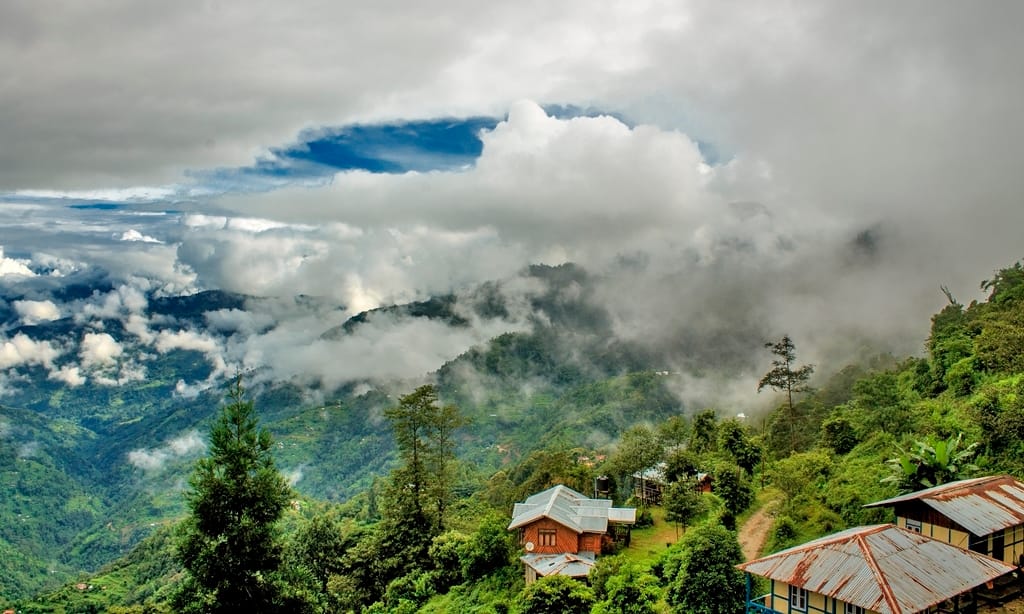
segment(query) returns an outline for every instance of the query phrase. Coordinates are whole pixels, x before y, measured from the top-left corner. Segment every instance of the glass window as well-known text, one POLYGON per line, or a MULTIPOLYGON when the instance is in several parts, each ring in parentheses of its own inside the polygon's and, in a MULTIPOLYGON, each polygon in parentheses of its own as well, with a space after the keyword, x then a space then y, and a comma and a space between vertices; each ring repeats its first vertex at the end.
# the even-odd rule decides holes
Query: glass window
POLYGON ((790 585, 789 588, 789 598, 790 606, 792 610, 806 611, 807 607, 808 593, 806 589, 790 585))
POLYGON ((865 608, 851 604, 847 603, 845 605, 844 614, 866 614, 865 608))
POLYGON ((922 532, 922 525, 921 521, 909 519, 907 519, 906 524, 906 528, 913 531, 920 533, 922 532))

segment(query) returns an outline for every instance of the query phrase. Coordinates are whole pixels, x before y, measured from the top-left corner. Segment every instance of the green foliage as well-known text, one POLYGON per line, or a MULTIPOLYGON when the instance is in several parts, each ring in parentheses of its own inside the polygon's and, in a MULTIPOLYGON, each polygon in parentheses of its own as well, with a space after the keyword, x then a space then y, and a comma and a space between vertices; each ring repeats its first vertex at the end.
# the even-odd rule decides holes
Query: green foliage
POLYGON ((507 529, 509 519, 506 516, 491 512, 482 519, 476 531, 469 536, 459 553, 461 561, 462 576, 467 580, 478 579, 495 572, 509 565, 518 549, 513 536, 507 529))
POLYGON ((697 526, 687 532, 680 541, 670 549, 663 560, 662 567, 667 590, 667 599, 674 612, 690 614, 735 614, 743 609, 745 586, 743 574, 734 566, 744 560, 735 533, 717 524, 706 523, 697 526))
POLYGON ((969 477, 978 471, 978 467, 970 462, 977 452, 979 442, 964 445, 962 432, 947 439, 938 439, 931 437, 914 442, 909 450, 898 448, 899 452, 897 456, 886 461, 893 473, 882 481, 896 483, 901 492, 910 492, 969 477))
POLYGON ((831 473, 833 464, 830 455, 823 451, 811 451, 813 452, 796 453, 775 463, 770 472, 772 484, 781 490, 790 499, 807 490, 820 491, 824 490, 825 483, 831 473))
POLYGON ((666 479, 671 482, 693 477, 697 473, 705 468, 701 457, 687 448, 676 448, 669 453, 665 460, 666 465, 665 474, 666 479))
POLYGON ((211 429, 209 456, 197 462, 186 497, 191 514, 181 525, 178 546, 178 558, 188 574, 175 598, 175 606, 183 611, 210 612, 267 611, 285 606, 285 590, 277 574, 281 565, 281 547, 277 524, 289 502, 291 491, 277 469, 271 456, 272 442, 269 432, 259 427, 252 401, 245 400, 240 378, 228 390, 229 401, 211 429))
POLYGON ((991 280, 984 280, 981 284, 981 289, 991 291, 987 301, 998 306, 1004 306, 1024 299, 1024 266, 1018 261, 1012 266, 999 270, 991 280))
MULTIPOLYGON (((649 427, 642 425, 636 425, 625 432, 615 452, 609 460, 610 466, 614 472, 623 478, 627 478, 637 481, 642 481, 644 477, 638 478, 633 477, 636 473, 641 473, 655 466, 663 458, 663 449, 659 440, 653 431, 649 427)), ((644 498, 646 490, 642 489, 641 506, 650 503, 644 498)))
POLYGON ((689 480, 684 480, 669 484, 663 495, 663 506, 666 511, 666 520, 686 527, 707 511, 707 505, 705 499, 696 489, 695 483, 689 480))
POLYGON ((854 425, 847 418, 840 416, 836 416, 825 421, 822 425, 822 443, 826 446, 830 448, 836 453, 841 455, 849 452, 860 442, 854 425))
POLYGON ((715 468, 713 479, 713 485, 714 493, 724 502, 726 511, 733 516, 737 516, 747 509, 754 500, 754 494, 751 484, 740 468, 729 463, 721 462, 715 468))
POLYGON ((762 452, 760 448, 749 435, 745 424, 738 419, 734 418, 720 422, 718 428, 718 449, 728 454, 737 465, 745 470, 748 475, 752 475, 754 469, 761 460, 762 452))
POLYGON ((715 451, 717 444, 717 431, 718 425, 715 411, 711 409, 705 409, 693 417, 689 445, 689 449, 696 454, 702 454, 715 451))
POLYGON ((793 407, 793 393, 807 392, 811 390, 807 383, 814 371, 814 365, 803 365, 799 367, 793 367, 796 360, 794 343, 787 334, 782 339, 776 342, 769 342, 764 345, 778 358, 772 360, 773 367, 761 378, 758 384, 758 392, 768 387, 774 390, 787 393, 788 405, 791 411, 793 407))
POLYGON ((625 564, 603 582, 602 595, 591 611, 594 614, 655 614, 658 610, 657 606, 662 594, 657 578, 650 574, 642 571, 634 564, 625 564))
POLYGON ((465 423, 454 405, 438 406, 436 387, 425 385, 400 398, 397 406, 385 410, 385 415, 391 426, 402 464, 393 471, 392 481, 405 491, 404 496, 396 497, 396 502, 407 503, 413 507, 405 513, 417 521, 429 519, 435 526, 435 531, 439 533, 443 528, 445 513, 452 496, 454 453, 453 431, 465 423))
POLYGON ((588 614, 594 603, 594 594, 592 589, 582 582, 566 576, 553 575, 541 578, 524 588, 519 598, 520 611, 524 614, 588 614))

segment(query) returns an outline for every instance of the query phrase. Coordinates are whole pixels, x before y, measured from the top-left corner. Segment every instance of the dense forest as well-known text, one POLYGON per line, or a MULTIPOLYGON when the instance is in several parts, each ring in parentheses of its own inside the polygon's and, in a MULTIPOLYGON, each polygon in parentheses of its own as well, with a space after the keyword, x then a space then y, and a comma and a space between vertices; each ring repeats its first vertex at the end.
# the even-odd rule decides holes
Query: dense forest
MULTIPOLYGON (((805 365, 789 335, 765 342, 762 388, 779 392, 779 406, 763 418, 742 407, 685 408, 671 392, 662 373, 629 367, 644 362, 635 348, 595 346, 587 371, 565 357, 559 335, 600 336, 600 317, 579 319, 575 330, 543 328, 500 336, 443 367, 430 384, 396 393, 352 391, 341 400, 288 413, 261 411, 300 400, 284 387, 250 401, 237 381, 209 429, 209 453, 196 462, 182 491, 166 493, 166 507, 152 511, 152 530, 124 542, 131 548, 113 563, 43 594, 17 599, 18 612, 114 612, 231 611, 257 603, 255 611, 360 612, 738 612, 744 583, 733 565, 743 558, 735 531, 754 511, 770 509, 774 519, 762 552, 783 548, 850 526, 891 520, 888 510, 862 508, 865 503, 970 475, 1024 472, 1024 274, 1019 262, 980 284, 988 299, 963 305, 947 291, 948 304, 933 316, 923 357, 878 356, 852 365, 805 365), (593 496, 598 475, 611 478, 613 499, 640 511, 631 545, 602 555, 587 583, 555 576, 525 586, 515 535, 506 530, 514 503, 558 482, 593 496), (321 498, 303 495, 287 485, 278 468, 303 438, 350 473, 345 491, 321 498), (660 502, 634 497, 635 474, 661 466, 667 483, 660 502), (714 493, 697 495, 690 482, 698 472, 713 475, 714 493), (314 430, 346 432, 346 443, 309 435, 314 430), (386 421, 390 437, 380 437, 361 424, 386 421), (230 566, 217 564, 223 547, 239 547, 230 566), (467 368, 487 381, 469 386, 467 368)), ((57 470, 63 461, 56 453, 22 456, 6 445, 0 475, 8 492, 6 518, 24 518, 25 529, 5 529, 0 554, 21 557, 10 541, 43 539, 32 515, 50 507, 70 526, 89 526, 98 503, 83 481, 57 470)), ((40 423, 29 410, 4 409, 55 451, 77 426, 68 420, 65 432, 40 423)), ((419 306, 442 318, 447 305, 440 301, 419 306)), ((311 477, 331 493, 326 472, 311 477)), ((163 419, 174 420, 180 410, 168 409, 163 419)), ((0 583, 28 582, 0 575, 0 583)), ((93 553, 87 542, 72 546, 93 553)))

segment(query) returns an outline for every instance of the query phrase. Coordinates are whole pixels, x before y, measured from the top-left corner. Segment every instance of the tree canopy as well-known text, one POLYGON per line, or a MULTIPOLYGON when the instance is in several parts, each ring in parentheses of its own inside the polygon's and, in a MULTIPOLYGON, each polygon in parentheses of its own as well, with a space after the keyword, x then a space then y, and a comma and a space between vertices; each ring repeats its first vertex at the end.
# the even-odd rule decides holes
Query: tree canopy
POLYGON ((189 575, 175 599, 179 611, 199 612, 282 611, 296 604, 286 605, 285 590, 278 574, 283 558, 277 523, 290 501, 291 490, 277 469, 271 454, 272 440, 268 431, 259 427, 253 403, 245 398, 240 377, 228 388, 228 401, 211 428, 209 455, 198 461, 189 482, 190 488, 185 495, 190 514, 181 526, 176 555, 189 575))

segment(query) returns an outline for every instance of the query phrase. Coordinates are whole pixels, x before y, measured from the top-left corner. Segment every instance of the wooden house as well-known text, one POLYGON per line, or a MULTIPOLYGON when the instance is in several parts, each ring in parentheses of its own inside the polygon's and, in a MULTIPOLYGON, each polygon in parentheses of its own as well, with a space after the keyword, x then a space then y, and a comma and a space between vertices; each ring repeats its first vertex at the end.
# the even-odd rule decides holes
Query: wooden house
POLYGON ((635 508, 614 508, 608 499, 591 499, 576 491, 563 485, 558 485, 528 497, 524 502, 515 504, 512 521, 507 529, 519 531, 519 542, 526 552, 521 558, 526 568, 526 579, 529 584, 538 577, 556 574, 578 577, 587 576, 604 544, 613 540, 610 531, 616 525, 631 525, 635 523, 636 512, 635 508))
POLYGON ((897 525, 956 546, 984 554, 1013 565, 1020 566, 1024 558, 1024 484, 1009 475, 1000 475, 962 480, 868 504, 864 507, 893 507, 897 525))
POLYGON ((747 574, 747 614, 923 614, 972 612, 977 602, 974 591, 980 586, 1013 571, 1013 567, 981 554, 962 549, 904 528, 888 524, 853 528, 739 565, 747 574), (769 593, 756 597, 751 596, 751 574, 769 580, 769 593))

